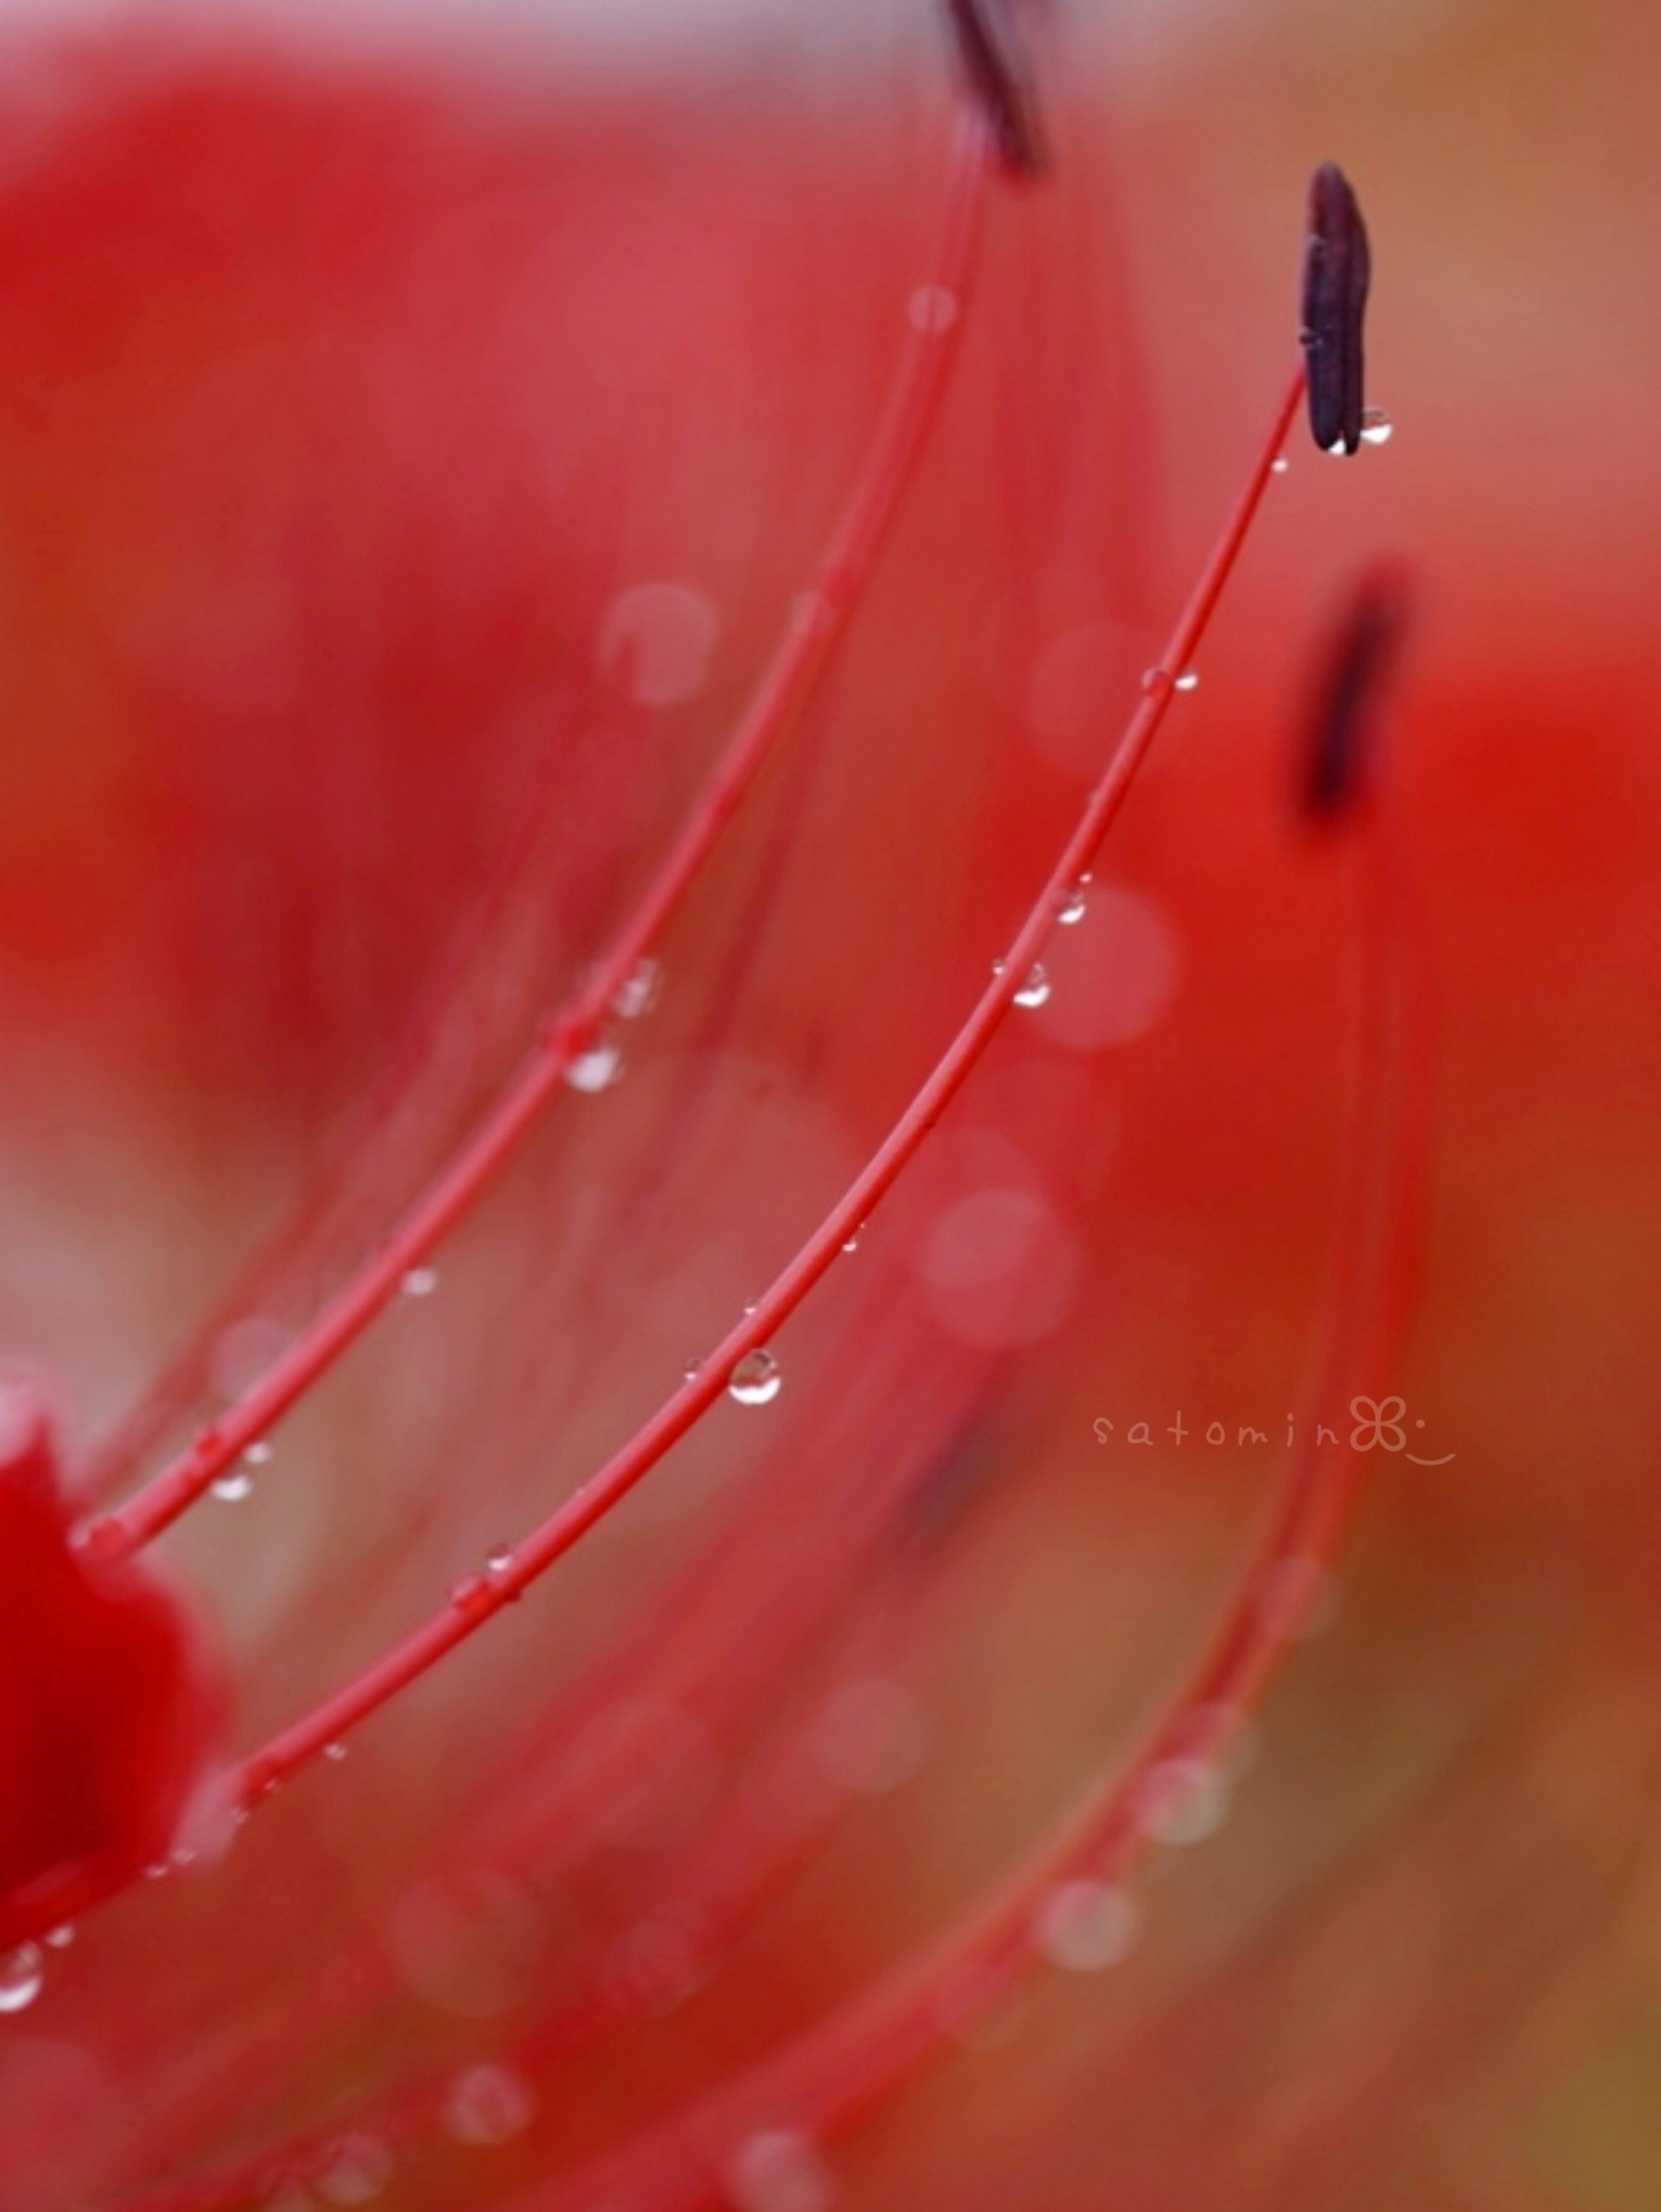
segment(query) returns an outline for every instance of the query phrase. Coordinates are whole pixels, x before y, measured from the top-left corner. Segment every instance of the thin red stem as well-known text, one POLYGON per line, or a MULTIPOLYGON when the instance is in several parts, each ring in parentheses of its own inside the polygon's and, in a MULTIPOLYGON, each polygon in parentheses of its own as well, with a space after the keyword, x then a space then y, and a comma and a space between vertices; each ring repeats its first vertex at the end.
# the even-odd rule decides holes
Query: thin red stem
MULTIPOLYGON (((396 1296, 405 1277, 456 1224, 547 1108, 574 1061, 592 1044, 619 993, 674 915, 781 736, 798 715, 841 641, 936 420, 964 319, 956 316, 914 316, 872 447, 814 580, 678 836, 617 937, 563 1006, 547 1022, 538 1042, 471 1137, 399 1220, 368 1262, 337 1292, 301 1337, 121 1509, 87 1524, 82 1539, 100 1557, 124 1557, 163 1531, 285 1414, 396 1296)), ((958 126, 941 240, 926 283, 962 303, 970 281, 989 161, 987 129, 978 112, 967 112, 958 126)))
POLYGON ((1175 695, 1175 676, 1189 664, 1239 554, 1305 387, 1301 366, 1287 386, 1243 491, 1169 639, 1165 657, 999 969, 935 1067, 871 1160, 767 1291, 691 1376, 608 1462, 502 1561, 458 1584, 449 1602, 349 1683, 269 1741, 243 1768, 240 1797, 250 1804, 395 1696, 526 1589, 614 1506, 725 1392, 737 1363, 769 1340, 835 1262, 849 1237, 868 1218, 939 1119, 984 1051, 1050 933, 1063 897, 1090 866, 1175 695))

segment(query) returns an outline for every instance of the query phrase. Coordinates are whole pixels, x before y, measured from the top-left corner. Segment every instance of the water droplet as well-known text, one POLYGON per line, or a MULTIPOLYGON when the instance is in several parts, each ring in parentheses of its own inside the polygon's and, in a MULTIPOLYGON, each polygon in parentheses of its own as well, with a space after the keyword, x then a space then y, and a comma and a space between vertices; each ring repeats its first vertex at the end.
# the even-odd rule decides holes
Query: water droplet
POLYGON ((623 1051, 614 1040, 603 1037, 596 1039, 587 1048, 573 1058, 565 1070, 564 1079, 569 1086, 582 1093, 593 1094, 603 1091, 620 1079, 624 1064, 623 1051))
POLYGON ((356 2135, 339 2144, 316 2179, 317 2191, 331 2203, 353 2205, 366 2203, 379 2195, 392 2175, 393 2160, 384 2144, 372 2136, 356 2135))
POLYGON ((16 2014, 27 2008, 38 1997, 43 1984, 45 1962, 40 1946, 31 1942, 18 1946, 0 1960, 0 2014, 16 2014))
POLYGON ((1056 920, 1062 927, 1074 927, 1083 920, 1087 910, 1087 896, 1083 884, 1068 888, 1062 895, 1057 908, 1056 920))
POLYGON ((1361 417, 1360 440, 1363 443, 1372 446, 1381 446, 1389 442, 1394 434, 1394 422, 1384 410, 1375 407, 1364 409, 1361 417))
POLYGON ((918 288, 911 295, 908 306, 908 318, 914 329, 928 334, 939 334, 951 328, 958 318, 959 308, 957 295, 946 287, 931 284, 918 288))
POLYGON ((424 1298, 431 1296, 439 1286, 440 1278, 437 1269, 429 1266, 419 1266, 408 1270, 403 1276, 400 1287, 404 1295, 412 1298, 424 1298))
POLYGON ((730 2163, 726 2178, 727 2192, 738 2212, 828 2212, 837 2196, 835 2183, 812 2140, 795 2129, 776 2129, 757 2133, 743 2143, 730 2163))
POLYGON ((769 1351, 759 1346, 745 1355, 733 1366, 728 1385, 730 1395, 741 1405, 758 1406, 769 1403, 777 1396, 782 1386, 782 1376, 775 1356, 769 1351))
POLYGON ((251 1495, 255 1486, 254 1476, 245 1466, 240 1465, 210 1483, 210 1492, 215 1498, 225 1502, 241 1502, 251 1495))
POLYGON ((534 2100, 527 2085, 517 2075, 495 2064, 479 2064, 468 2069, 453 2081, 445 2102, 444 2117, 447 2129, 454 2139, 471 2147, 489 2148, 506 2143, 525 2132, 534 2115, 534 2100))
POLYGON ((73 1923, 64 1923, 52 1929, 44 1939, 46 1945, 51 1948, 62 1950, 70 1947, 75 1940, 76 1931, 73 1923))
POLYGON ((1171 679, 1164 667, 1155 665, 1145 671, 1141 681, 1141 687, 1145 695, 1155 694, 1168 685, 1171 679))
POLYGON ((1192 1759, 1171 1759, 1153 1765, 1136 1792, 1137 1819, 1144 1834, 1167 1845, 1189 1845, 1208 1838, 1221 1826, 1228 1808, 1228 1789, 1216 1769, 1206 1762, 1192 1759))
POLYGON ((246 1467, 258 1468, 269 1464, 275 1456, 275 1447, 269 1440, 260 1439, 250 1443, 242 1455, 242 1462, 246 1467))
POLYGON ((619 988, 612 1002, 614 1011, 619 1018, 629 1020, 639 1018, 651 1012, 656 1004, 661 987, 662 973, 660 963, 653 957, 644 957, 638 962, 630 975, 619 988))
POLYGON ((851 1255, 858 1251, 867 1224, 860 1223, 843 1242, 841 1249, 843 1253, 851 1255))
POLYGON ((752 1316, 757 1311, 759 1301, 752 1299, 744 1303, 742 1309, 742 1315, 747 1318, 752 1316))
POLYGON ((483 1620, 495 1609, 493 1594, 487 1580, 484 1576, 470 1575, 460 1578, 452 1584, 449 1593, 450 1605, 471 1620, 483 1620))
POLYGON ((513 1547, 505 1543, 493 1546, 486 1554, 486 1571, 494 1576, 502 1576, 511 1568, 514 1559, 513 1547))
POLYGON ((142 1869, 143 1878, 152 1881, 160 1881, 167 1877, 170 1870, 168 1861, 163 1860, 147 1863, 142 1869))
POLYGON ((695 1382, 703 1370, 704 1362, 700 1358, 695 1357, 687 1362, 683 1370, 684 1380, 688 1382, 695 1382))
POLYGON ((1191 668, 1184 671, 1175 678, 1174 688, 1176 691, 1185 694, 1192 693, 1199 687, 1200 678, 1198 672, 1191 668))
POLYGON ((345 1742, 338 1741, 326 1745, 322 1754, 325 1759, 333 1763, 342 1763, 349 1755, 349 1747, 345 1742))
POLYGON ((1286 456, 1282 455, 1276 458, 1271 464, 1271 472, 1276 476, 1287 474, 1290 468, 1290 461, 1286 456))
POLYGON ((1024 1008, 1037 1008, 1046 1004, 1051 995, 1051 985, 1047 973, 1042 963, 1034 963, 1025 980, 1013 995, 1013 1003, 1024 1008))
POLYGON ((1122 1888, 1090 1879, 1076 1879, 1059 1884, 1043 1900, 1033 1929, 1035 1947, 1053 1964, 1073 1972, 1098 1972, 1120 1962, 1133 1948, 1140 1928, 1140 1912, 1134 1899, 1122 1888))

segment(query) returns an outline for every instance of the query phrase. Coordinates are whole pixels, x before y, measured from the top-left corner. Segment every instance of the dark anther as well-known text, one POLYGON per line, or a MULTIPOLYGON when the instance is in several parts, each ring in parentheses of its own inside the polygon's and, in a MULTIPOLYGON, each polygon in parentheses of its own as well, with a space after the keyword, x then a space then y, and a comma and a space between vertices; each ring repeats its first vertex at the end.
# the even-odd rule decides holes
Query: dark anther
POLYGON ((946 0, 947 10, 966 76, 991 125, 1004 165, 1011 172, 1025 177, 1037 176, 1047 167, 1046 145, 1030 61, 1011 13, 1015 0, 946 0))
POLYGON ((1327 452, 1341 445, 1348 455, 1357 452, 1362 430, 1364 317, 1370 278, 1370 252, 1366 231, 1354 191, 1341 169, 1329 162, 1316 169, 1310 187, 1309 224, 1303 271, 1303 342, 1307 356, 1307 386, 1311 425, 1316 444, 1327 452))
POLYGON ((1369 570, 1355 586, 1318 670, 1303 758, 1301 811, 1310 820, 1329 825, 1350 814, 1364 798, 1378 702, 1390 678, 1408 623, 1410 596, 1405 572, 1392 564, 1369 570))

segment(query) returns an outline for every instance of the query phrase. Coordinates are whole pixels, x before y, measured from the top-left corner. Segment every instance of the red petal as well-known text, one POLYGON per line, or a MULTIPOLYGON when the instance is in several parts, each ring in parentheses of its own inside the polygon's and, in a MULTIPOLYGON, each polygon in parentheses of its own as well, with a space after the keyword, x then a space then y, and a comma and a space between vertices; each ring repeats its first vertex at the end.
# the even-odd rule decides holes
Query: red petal
POLYGON ((137 1567, 91 1563, 73 1548, 46 1410, 32 1390, 14 1386, 0 1392, 0 1951, 80 1912, 167 1853, 219 1729, 225 1705, 200 1632, 178 1600, 137 1567))

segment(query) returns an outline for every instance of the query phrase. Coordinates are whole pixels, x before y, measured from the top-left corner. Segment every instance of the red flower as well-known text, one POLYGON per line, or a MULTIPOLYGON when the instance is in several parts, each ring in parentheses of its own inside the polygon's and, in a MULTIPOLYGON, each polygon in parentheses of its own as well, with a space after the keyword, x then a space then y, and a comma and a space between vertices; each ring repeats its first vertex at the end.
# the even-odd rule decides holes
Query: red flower
MULTIPOLYGON (((1531 1914, 1607 1996, 1631 1950, 1589 1929, 1591 1895, 1635 1895, 1636 1807, 1579 1747, 1575 1669, 1532 1697, 1524 1521, 1645 1650, 1638 1569, 1543 1470, 1486 1487, 1515 1361, 1462 1283, 1533 1279, 1494 1251, 1489 1161, 1531 1157, 1518 1103, 1574 1128, 1643 963, 1609 947, 1647 908, 1635 778, 1630 626, 1565 664, 1469 580, 1479 507, 1439 477, 1486 418, 1435 410, 1495 380, 1448 360, 1434 240, 1359 100, 1310 135, 1274 117, 1261 215, 1243 190, 1270 80, 1231 70, 1145 138, 1037 21, 980 0, 904 78, 652 81, 83 52, 0 194, 0 503, 12 612, 0 986, 14 1064, 0 1164, 28 1200, 3 1276, 9 1340, 58 1373, 91 1440, 70 1452, 77 1548, 40 1431, 4 1478, 4 1886, 18 2008, 0 2056, 0 2195, 21 2205, 672 2205, 1436 2203, 1511 2185, 1488 2115, 1514 2127, 1579 1986, 1531 1914), (1398 449, 1269 473, 1293 404, 1302 172, 1340 151, 1379 232, 1376 377, 1407 422, 1398 449), (1133 1865, 1219 1829, 1252 1744, 1245 1721, 1287 1638, 1331 1610, 1328 1550, 1355 1475, 1383 1496, 1348 1640, 1274 1710, 1295 1747, 1189 1876, 1133 1865), (1431 1338, 1397 1371, 1422 1045, 1402 980, 1433 947, 1448 1000, 1431 1338), (1378 682, 1352 630, 1320 712, 1323 840, 1293 808, 1312 663, 1381 543, 1411 553, 1415 632, 1378 682), (1521 1864, 1494 1840, 1544 1773, 1595 1835, 1521 1864), (1170 629, 1241 490, 1263 514, 1189 680, 1208 592, 1170 629), (1510 969, 1519 937, 1579 1046, 1543 1054, 1510 969), (220 1705, 197 1614, 220 1624, 236 1687, 236 1755, 219 1765, 220 1705), (1378 750, 1347 810, 1348 695, 1378 750), (194 1592, 189 1616, 135 1556, 157 1539, 194 1592), (1452 1770, 1494 1699, 1511 1741, 1452 1770), (72 1949, 30 1948, 85 1905, 72 1949)), ((1564 581, 1605 510, 1518 498, 1562 534, 1521 570, 1564 581)), ((1606 1726, 1617 1759, 1649 1741, 1623 1707, 1606 1726)))

